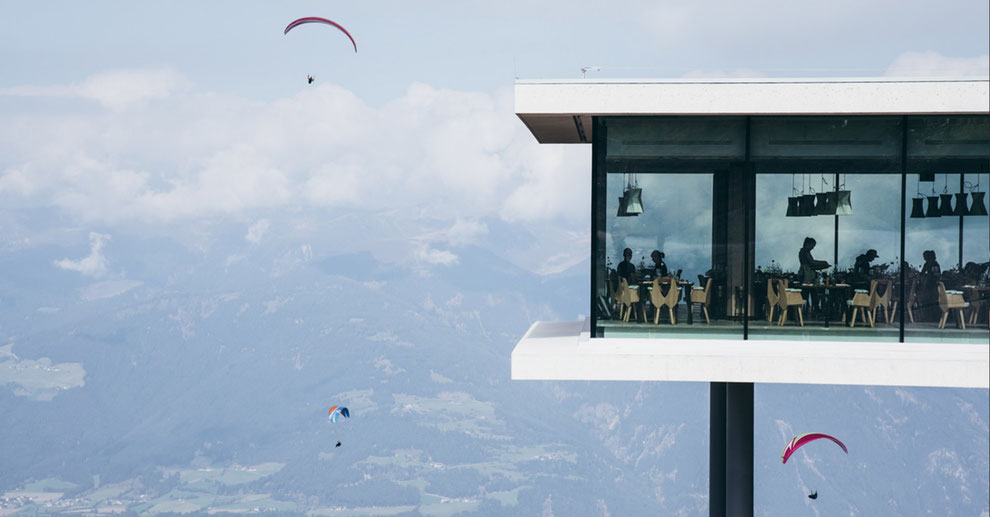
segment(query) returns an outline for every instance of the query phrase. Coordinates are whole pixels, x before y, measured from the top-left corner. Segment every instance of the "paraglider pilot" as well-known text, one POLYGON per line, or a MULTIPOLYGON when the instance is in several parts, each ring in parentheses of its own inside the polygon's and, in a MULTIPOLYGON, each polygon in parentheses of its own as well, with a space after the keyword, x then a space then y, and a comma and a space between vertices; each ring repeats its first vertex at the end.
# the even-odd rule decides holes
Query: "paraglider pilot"
POLYGON ((312 84, 313 83, 315 79, 313 76, 309 75, 307 76, 308 84, 312 84))

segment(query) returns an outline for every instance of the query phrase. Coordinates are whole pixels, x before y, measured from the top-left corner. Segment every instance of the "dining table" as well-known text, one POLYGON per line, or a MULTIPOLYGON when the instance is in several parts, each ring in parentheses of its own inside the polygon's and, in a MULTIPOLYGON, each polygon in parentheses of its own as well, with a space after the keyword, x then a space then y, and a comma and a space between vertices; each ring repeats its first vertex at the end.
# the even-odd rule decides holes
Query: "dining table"
POLYGON ((809 310, 823 320, 826 327, 828 327, 830 320, 840 320, 847 310, 847 301, 850 296, 852 286, 846 283, 824 284, 802 283, 798 285, 804 294, 809 302, 809 310))

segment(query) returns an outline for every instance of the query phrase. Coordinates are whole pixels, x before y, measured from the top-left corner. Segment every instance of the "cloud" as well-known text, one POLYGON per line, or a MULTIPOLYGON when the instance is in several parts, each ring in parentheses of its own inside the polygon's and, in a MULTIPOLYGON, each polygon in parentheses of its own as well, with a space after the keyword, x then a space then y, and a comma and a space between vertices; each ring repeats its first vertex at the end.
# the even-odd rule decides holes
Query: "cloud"
POLYGON ((414 258, 420 262, 432 265, 442 265, 447 266, 456 264, 459 260, 457 255, 449 251, 436 249, 426 245, 424 245, 415 251, 414 258))
POLYGON ((267 219, 260 219, 248 229, 245 239, 252 244, 256 244, 260 243, 264 235, 271 226, 271 222, 267 219))
POLYGON ((87 276, 98 277, 105 273, 107 265, 107 261, 102 251, 106 243, 110 240, 111 236, 94 232, 89 233, 90 245, 90 255, 78 260, 64 259, 54 261, 54 265, 64 270, 75 271, 87 276))
POLYGON ((0 170, 0 199, 9 196, 24 205, 53 206, 82 222, 162 224, 217 218, 254 218, 262 209, 343 210, 369 213, 398 209, 416 210, 425 217, 441 221, 464 221, 450 232, 451 239, 469 239, 483 228, 472 222, 489 216, 515 222, 551 218, 583 223, 587 209, 589 160, 587 146, 540 146, 514 115, 510 90, 492 94, 439 89, 423 84, 411 84, 405 94, 379 107, 366 106, 353 92, 328 83, 268 102, 251 101, 231 95, 196 92, 170 96, 182 82, 173 78, 160 90, 139 87, 145 81, 135 80, 136 93, 121 93, 123 110, 102 94, 144 73, 121 71, 97 75, 81 82, 88 87, 37 87, 31 91, 55 93, 69 91, 104 98, 105 111, 61 110, 43 118, 14 113, 0 128, 0 153, 7 158, 0 170))
POLYGON ((83 300, 90 301, 109 298, 117 296, 144 284, 140 281, 121 279, 110 280, 94 283, 84 288, 80 291, 80 295, 83 300))
POLYGON ((948 57, 934 51, 924 52, 906 52, 899 55, 894 60, 887 68, 883 75, 897 77, 910 77, 914 76, 935 77, 975 77, 986 78, 990 77, 990 53, 973 57, 948 57))
POLYGON ((67 85, 35 86, 27 85, 0 89, 0 96, 83 98, 95 101, 106 108, 117 111, 123 110, 151 100, 165 99, 177 92, 188 90, 193 85, 184 75, 173 69, 167 68, 145 68, 141 69, 114 70, 96 74, 77 84, 67 85))
POLYGON ((488 226, 483 222, 475 220, 467 220, 457 219, 455 223, 446 232, 447 241, 452 245, 457 246, 468 244, 475 242, 480 238, 488 234, 488 226))

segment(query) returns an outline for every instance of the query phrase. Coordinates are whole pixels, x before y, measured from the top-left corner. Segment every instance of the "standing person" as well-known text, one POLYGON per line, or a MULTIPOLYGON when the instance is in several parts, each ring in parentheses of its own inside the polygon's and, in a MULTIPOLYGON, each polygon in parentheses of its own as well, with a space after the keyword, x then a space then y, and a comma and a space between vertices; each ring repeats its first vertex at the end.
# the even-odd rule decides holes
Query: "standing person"
POLYGON ((654 250, 651 254, 651 258, 654 264, 655 277, 665 277, 669 275, 668 269, 666 265, 663 260, 666 255, 658 250, 654 250))
POLYGON ((815 260, 811 253, 816 245, 816 240, 810 237, 806 237, 802 247, 799 251, 799 260, 800 266, 798 274, 801 281, 805 283, 813 283, 817 275, 817 271, 831 267, 827 261, 815 260))
POLYGON ((932 250, 924 250, 923 255, 925 262, 918 276, 918 291, 917 300, 925 319, 929 321, 935 320, 939 316, 940 310, 937 309, 938 305, 938 284, 941 279, 941 271, 940 266, 936 259, 936 253, 932 250))

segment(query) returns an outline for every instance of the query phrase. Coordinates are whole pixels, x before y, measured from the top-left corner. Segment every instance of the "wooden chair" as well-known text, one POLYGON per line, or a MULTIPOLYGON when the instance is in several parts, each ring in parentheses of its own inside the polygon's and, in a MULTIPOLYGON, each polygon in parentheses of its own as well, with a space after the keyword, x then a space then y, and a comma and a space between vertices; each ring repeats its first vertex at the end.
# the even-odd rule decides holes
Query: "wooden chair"
MULTIPOLYGON (((904 308, 908 316, 911 323, 914 324, 915 320, 913 314, 912 309, 916 302, 917 294, 917 282, 912 282, 910 287, 908 290, 909 294, 908 295, 906 304, 904 308)), ((897 315, 898 313, 897 308, 900 301, 899 299, 894 299, 891 308, 891 312, 893 313, 892 320, 896 320, 897 315)))
POLYGON ((849 327, 855 327, 857 312, 861 311, 860 313, 864 324, 868 323, 870 327, 874 327, 875 320, 873 314, 876 286, 876 280, 872 281, 870 290, 858 289, 855 290, 852 299, 847 301, 847 305, 852 308, 852 312, 849 322, 849 327))
POLYGON ((881 280, 873 280, 871 283, 871 289, 874 294, 871 303, 871 318, 876 322, 877 309, 882 307, 886 323, 890 325, 891 321, 888 309, 893 289, 893 284, 891 280, 887 279, 881 280), (882 295, 879 293, 883 291, 882 295))
POLYGON ((711 293, 710 289, 712 280, 709 276, 704 283, 704 287, 698 286, 693 287, 689 297, 688 308, 689 314, 693 309, 693 304, 697 303, 701 305, 706 321, 706 323, 710 325, 710 320, 707 308, 711 300, 711 293))
MULTIPOLYGON (((990 304, 990 301, 978 291, 974 290, 971 290, 969 296, 969 301, 971 306, 969 322, 970 325, 974 325, 978 323, 984 306, 990 304)), ((990 317, 990 312, 987 312, 989 319, 990 317)))
POLYGON ((947 319, 951 310, 956 310, 958 319, 958 327, 962 329, 966 329, 963 314, 963 310, 969 306, 969 303, 964 300, 962 291, 947 291, 944 286, 944 282, 938 282, 938 302, 939 306, 942 311, 942 315, 938 325, 940 329, 944 328, 947 319))
POLYGON ((805 302, 801 289, 794 289, 788 288, 788 279, 777 279, 778 305, 782 311, 777 325, 782 327, 788 318, 788 309, 793 308, 797 311, 799 324, 804 327, 802 309, 805 302))
POLYGON ((614 271, 610 271, 607 277, 606 284, 607 282, 608 302, 612 310, 620 312, 620 320, 621 318, 621 306, 619 300, 617 287, 617 275, 614 271))
POLYGON ((671 324, 676 324, 676 307, 680 297, 680 288, 675 279, 668 277, 654 278, 651 293, 651 303, 655 306, 654 320, 654 324, 659 324, 659 318, 662 307, 667 307, 671 324), (661 285, 670 285, 666 295, 662 294, 661 285))
POLYGON ((617 292, 620 308, 620 319, 625 322, 629 321, 630 315, 636 308, 640 301, 638 289, 629 288, 628 281, 624 278, 620 278, 618 292, 617 292))
POLYGON ((779 302, 779 296, 776 290, 777 288, 777 279, 769 278, 771 279, 767 279, 767 318, 768 324, 772 323, 774 308, 778 306, 779 302))

